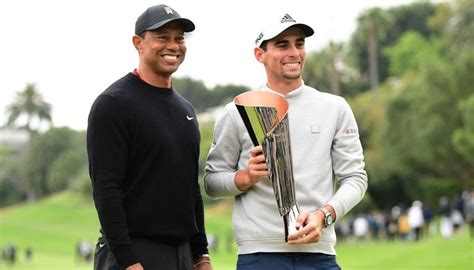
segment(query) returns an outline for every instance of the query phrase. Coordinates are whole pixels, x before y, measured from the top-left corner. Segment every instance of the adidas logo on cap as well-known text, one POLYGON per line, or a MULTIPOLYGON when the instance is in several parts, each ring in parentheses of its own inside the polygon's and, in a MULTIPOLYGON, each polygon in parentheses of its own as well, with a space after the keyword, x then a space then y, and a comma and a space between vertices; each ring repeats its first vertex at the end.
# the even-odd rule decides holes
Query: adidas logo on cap
POLYGON ((293 22, 296 23, 296 19, 295 21, 289 14, 285 14, 282 18, 280 22, 283 23, 289 22, 293 22))
POLYGON ((300 28, 304 33, 306 38, 314 34, 314 30, 309 26, 303 23, 299 23, 291 16, 287 12, 279 19, 279 23, 270 24, 265 27, 263 31, 259 32, 255 41, 255 47, 260 47, 263 42, 271 39, 275 37, 288 28, 294 26, 300 28))

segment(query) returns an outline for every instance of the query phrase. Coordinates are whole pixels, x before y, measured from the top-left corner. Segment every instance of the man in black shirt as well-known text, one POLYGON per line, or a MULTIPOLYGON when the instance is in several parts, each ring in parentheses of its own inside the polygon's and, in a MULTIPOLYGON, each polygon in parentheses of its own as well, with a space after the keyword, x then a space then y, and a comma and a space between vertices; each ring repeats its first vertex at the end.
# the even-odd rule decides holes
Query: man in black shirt
POLYGON ((211 269, 204 226, 204 209, 198 181, 198 165, 200 136, 197 119, 192 105, 173 89, 171 76, 183 62, 186 52, 185 33, 195 30, 193 22, 180 16, 175 10, 165 5, 159 5, 148 8, 137 20, 133 42, 139 56, 139 67, 113 83, 95 100, 90 112, 87 133, 87 147, 94 200, 101 226, 102 236, 96 246, 95 269, 105 269, 148 270, 161 269, 170 270, 193 269, 207 270, 211 269))

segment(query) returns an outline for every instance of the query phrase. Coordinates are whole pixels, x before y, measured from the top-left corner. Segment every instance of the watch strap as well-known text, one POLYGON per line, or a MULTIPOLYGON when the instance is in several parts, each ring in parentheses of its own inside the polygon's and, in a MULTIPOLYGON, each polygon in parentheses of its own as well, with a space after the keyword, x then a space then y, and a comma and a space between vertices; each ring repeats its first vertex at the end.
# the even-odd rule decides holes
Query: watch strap
POLYGON ((325 228, 332 224, 333 223, 333 219, 331 213, 324 207, 320 207, 322 208, 317 209, 323 212, 324 216, 324 226, 325 228))

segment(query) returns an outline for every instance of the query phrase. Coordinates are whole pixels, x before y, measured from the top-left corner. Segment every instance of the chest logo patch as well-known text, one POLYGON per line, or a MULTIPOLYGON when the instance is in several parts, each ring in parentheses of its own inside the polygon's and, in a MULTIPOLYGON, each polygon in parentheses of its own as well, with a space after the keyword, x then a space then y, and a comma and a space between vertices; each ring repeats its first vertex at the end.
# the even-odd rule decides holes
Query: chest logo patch
POLYGON ((320 133, 320 126, 318 125, 311 125, 311 133, 320 133))

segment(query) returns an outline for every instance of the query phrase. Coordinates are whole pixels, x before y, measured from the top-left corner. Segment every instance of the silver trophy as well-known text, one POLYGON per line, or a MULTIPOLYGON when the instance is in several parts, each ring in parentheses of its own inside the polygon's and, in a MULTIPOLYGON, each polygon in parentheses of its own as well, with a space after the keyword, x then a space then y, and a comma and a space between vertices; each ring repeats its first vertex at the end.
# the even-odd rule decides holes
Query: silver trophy
POLYGON ((285 242, 287 242, 289 234, 298 230, 296 226, 296 220, 300 213, 300 211, 296 201, 289 134, 288 109, 288 103, 285 98, 274 93, 261 91, 249 91, 235 97, 234 102, 244 123, 253 143, 255 146, 262 145, 269 173, 280 215, 283 217, 285 228, 285 242))

